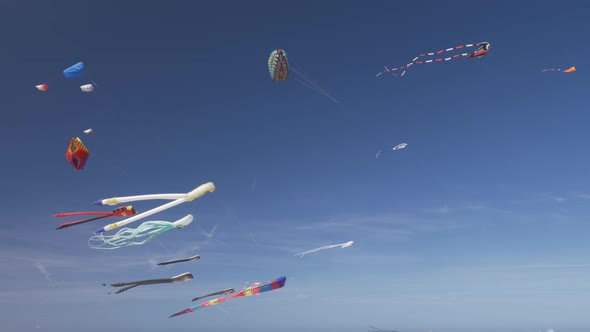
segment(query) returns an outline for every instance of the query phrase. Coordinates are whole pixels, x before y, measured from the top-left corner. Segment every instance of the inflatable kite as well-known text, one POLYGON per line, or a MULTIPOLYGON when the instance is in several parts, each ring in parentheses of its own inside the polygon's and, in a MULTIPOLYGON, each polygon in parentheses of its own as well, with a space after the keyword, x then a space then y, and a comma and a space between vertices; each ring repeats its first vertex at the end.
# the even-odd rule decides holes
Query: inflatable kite
POLYGON ((47 91, 48 89, 48 85, 46 84, 39 84, 41 85, 36 85, 36 88, 40 91, 47 91))
POLYGON ((130 282, 124 282, 111 284, 111 286, 116 287, 125 287, 116 291, 115 294, 118 294, 138 286, 145 285, 157 284, 166 283, 178 284, 179 283, 188 281, 193 279, 193 274, 186 272, 179 275, 170 278, 154 279, 143 280, 130 282))
POLYGON ((180 259, 169 261, 158 263, 157 265, 161 266, 166 265, 184 262, 188 262, 200 260, 200 256, 198 255, 196 255, 191 257, 183 259, 180 259))
MULTIPOLYGON (((400 150, 406 148, 408 144, 406 143, 401 143, 392 148, 393 152, 394 151, 400 150)), ((383 151, 379 150, 376 155, 376 158, 380 157, 379 156, 382 152, 383 151)))
POLYGON ((353 245, 354 241, 350 241, 345 243, 332 245, 323 246, 315 249, 310 250, 300 253, 295 254, 295 256, 299 256, 302 257, 306 254, 307 254, 319 251, 338 247, 344 248, 349 247, 353 245))
POLYGON ((123 228, 113 235, 109 236, 102 233, 97 234, 91 237, 88 242, 91 249, 116 249, 128 246, 142 245, 152 240, 153 238, 162 233, 172 229, 181 229, 190 224, 193 220, 193 216, 189 213, 188 215, 172 223, 165 221, 148 221, 141 224, 137 229, 123 228), (143 240, 139 241, 140 238, 144 238, 143 240))
POLYGON ((72 138, 66 152, 66 157, 70 163, 76 171, 82 170, 85 165, 90 153, 86 147, 83 143, 79 138, 72 138))
MULTIPOLYGON (((278 289, 284 287, 286 281, 286 277, 284 276, 271 281, 263 283, 259 285, 251 287, 248 287, 241 291, 231 296, 230 299, 238 297, 257 295, 261 293, 270 291, 278 289)), ((197 310, 227 301, 225 297, 220 297, 222 298, 217 298, 186 309, 169 316, 169 318, 174 317, 193 312, 197 310)))
POLYGON ((553 68, 548 69, 544 69, 542 70, 543 72, 548 71, 556 71, 566 73, 571 73, 576 71, 576 67, 570 67, 570 68, 565 70, 557 69, 551 69, 553 68))
POLYGON ((268 62, 268 67, 270 75, 273 80, 278 82, 287 80, 289 73, 289 64, 286 52, 281 49, 277 49, 272 51, 269 57, 268 62))
POLYGON ((385 73, 391 73, 393 76, 404 76, 405 72, 412 66, 416 64, 439 63, 463 57, 468 58, 480 58, 487 54, 492 45, 487 42, 481 42, 479 43, 462 45, 441 50, 434 52, 424 53, 417 56, 409 63, 404 66, 391 69, 385 67, 384 71, 377 74, 377 77, 385 73), (418 60, 428 56, 436 56, 448 52, 466 49, 465 48, 478 47, 475 51, 455 54, 447 57, 436 58, 427 60, 418 60), (404 70, 400 75, 395 74, 399 70, 404 70))
POLYGON ((84 75, 84 62, 80 62, 64 70, 63 73, 64 77, 69 78, 76 77, 80 77, 84 75))
POLYGON ((232 288, 231 288, 216 292, 201 296, 193 298, 192 301, 193 302, 207 297, 219 295, 227 295, 235 292, 236 291, 232 288))
POLYGON ((173 200, 173 201, 160 206, 119 222, 107 225, 94 233, 100 233, 112 230, 154 214, 186 202, 190 202, 197 198, 202 196, 208 192, 215 192, 215 186, 211 181, 198 187, 189 193, 181 194, 155 194, 120 197, 115 197, 107 199, 97 200, 92 204, 99 205, 114 205, 134 201, 160 199, 167 200, 173 200))
POLYGON ((86 215, 100 215, 97 217, 90 218, 64 223, 56 228, 57 230, 88 222, 105 218, 112 217, 110 216, 124 217, 136 214, 138 212, 131 206, 124 206, 117 208, 111 212, 81 212, 61 213, 55 214, 54 217, 64 217, 86 215))
POLYGON ((80 89, 84 92, 92 92, 94 89, 94 85, 92 84, 87 84, 80 86, 80 89))

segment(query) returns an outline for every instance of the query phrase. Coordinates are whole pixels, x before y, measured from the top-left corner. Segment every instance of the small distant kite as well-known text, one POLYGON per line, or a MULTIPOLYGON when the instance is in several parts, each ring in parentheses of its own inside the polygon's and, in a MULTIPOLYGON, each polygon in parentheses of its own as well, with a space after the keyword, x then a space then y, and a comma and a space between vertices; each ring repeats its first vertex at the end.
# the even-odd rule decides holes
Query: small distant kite
POLYGON ((92 204, 99 205, 113 205, 135 201, 159 199, 168 200, 172 200, 172 201, 119 222, 107 225, 94 233, 106 232, 120 227, 154 214, 186 202, 190 202, 202 196, 208 192, 215 192, 215 186, 211 181, 196 188, 190 192, 182 194, 155 194, 119 197, 97 200, 92 204))
POLYGON ((111 212, 81 212, 59 213, 54 215, 54 217, 67 217, 71 216, 92 215, 98 215, 98 217, 94 217, 65 223, 62 224, 56 228, 57 230, 88 222, 101 219, 106 218, 113 216, 120 217, 124 217, 136 214, 138 212, 131 206, 124 206, 117 208, 111 212))
POLYGON ((552 69, 554 68, 544 69, 542 70, 543 72, 548 71, 556 71, 566 73, 572 73, 576 71, 576 67, 573 66, 568 69, 563 70, 559 69, 552 69))
POLYGON ((115 294, 118 294, 138 286, 145 285, 157 284, 166 283, 178 284, 179 283, 188 281, 193 279, 193 274, 186 272, 179 275, 170 278, 154 279, 143 280, 130 282, 123 282, 111 284, 112 287, 125 287, 116 291, 115 294))
MULTIPOLYGON (((392 148, 393 152, 394 151, 400 150, 406 148, 408 144, 406 143, 401 143, 392 148)), ((383 151, 379 150, 376 155, 376 158, 380 157, 379 156, 382 152, 383 151)))
POLYGON ((338 247, 344 248, 349 247, 353 245, 354 241, 350 241, 345 243, 340 244, 330 245, 324 246, 314 249, 300 253, 295 254, 295 256, 299 256, 302 257, 306 254, 307 254, 319 251, 338 247))
POLYGON ((88 135, 90 135, 94 133, 93 129, 89 128, 91 129, 84 130, 83 132, 88 135))
POLYGON ((172 229, 181 229, 190 224, 193 220, 193 216, 190 214, 172 223, 165 221, 148 221, 141 224, 137 229, 123 228, 113 235, 104 235, 104 233, 95 234, 88 241, 90 249, 106 249, 110 250, 130 246, 142 245, 150 241, 155 237, 162 233, 172 229))
POLYGON ((83 62, 79 62, 68 68, 66 68, 63 72, 64 77, 69 78, 75 77, 79 77, 83 76, 85 71, 83 62))
POLYGON ((47 91, 48 89, 48 85, 46 84, 42 84, 34 86, 40 91, 47 91))
POLYGON ((80 89, 84 92, 92 92, 94 89, 94 85, 92 84, 87 84, 80 86, 80 89))
POLYGON ((66 157, 70 163, 76 171, 83 169, 90 154, 90 152, 79 138, 72 138, 66 152, 66 157))
POLYGON ((207 297, 219 295, 227 295, 235 292, 236 291, 232 288, 229 288, 224 290, 216 292, 201 296, 193 298, 192 300, 193 302, 207 297))
POLYGON ((200 256, 198 255, 196 255, 191 257, 183 259, 180 259, 169 261, 158 263, 157 265, 161 266, 166 265, 184 262, 188 262, 200 260, 200 256))
POLYGON ((441 50, 434 52, 424 53, 417 56, 409 63, 404 66, 399 67, 390 69, 385 66, 385 70, 381 72, 376 75, 377 77, 385 73, 389 73, 395 76, 403 76, 410 67, 416 64, 439 63, 444 62, 462 57, 469 58, 480 58, 487 54, 491 47, 491 44, 488 42, 481 42, 479 43, 462 45, 441 50), (428 56, 436 56, 446 52, 448 52, 465 49, 465 48, 478 47, 475 51, 463 53, 455 54, 451 56, 431 59, 422 61, 417 61, 421 58, 428 56), (402 71, 401 75, 397 75, 396 73, 398 70, 402 71))

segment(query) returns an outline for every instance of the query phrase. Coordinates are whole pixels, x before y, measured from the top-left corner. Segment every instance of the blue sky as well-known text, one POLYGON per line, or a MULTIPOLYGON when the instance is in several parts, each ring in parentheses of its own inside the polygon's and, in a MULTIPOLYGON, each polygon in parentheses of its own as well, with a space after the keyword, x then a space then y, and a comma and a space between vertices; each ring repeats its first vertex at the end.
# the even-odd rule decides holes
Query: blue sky
MULTIPOLYGON (((590 211, 588 104, 588 5, 582 1, 449 1, 330 1, 256 2, 69 1, 5 2, 0 5, 0 30, 4 30, 0 87, 0 150, 2 154, 0 202, 0 319, 11 331, 145 331, 205 329, 209 331, 363 331, 370 325, 402 331, 536 331, 551 328, 571 332, 590 327, 590 267, 587 217, 590 211), (88 248, 87 239, 106 222, 95 222, 58 231, 53 213, 97 209, 89 203, 101 198, 150 193, 186 192, 211 180, 218 191, 146 219, 174 221, 191 212, 196 220, 184 230, 171 230, 146 245, 105 252, 88 248), (287 275, 286 287, 257 297, 239 299, 171 320, 167 316, 189 306, 194 296, 230 287, 241 288, 246 281, 265 281, 287 275), (420 53, 486 40, 493 45, 487 57, 414 67, 402 78, 374 76, 385 66, 401 66, 420 53), (280 47, 338 101, 339 105, 292 80, 280 83, 270 81, 266 62, 270 51, 280 47), (196 279, 182 284, 141 287, 119 295, 108 295, 103 283, 172 276, 191 271, 196 279), (92 153, 85 170, 75 173, 63 155, 70 139, 80 135, 92 153), (78 61, 86 62, 86 78, 65 80, 59 72, 78 61), (354 239, 353 247, 318 252, 299 259, 294 253, 354 239), (200 262, 157 267, 155 262, 198 254, 200 262), (542 68, 577 66, 575 74, 543 73, 542 68), (377 150, 408 142, 407 149, 374 157, 377 150), (84 94, 77 88, 91 79, 99 85, 93 94, 84 94), (49 83, 49 92, 35 91, 35 84, 49 83), (95 135, 84 136, 82 130, 93 127, 95 135), (215 227, 215 240, 206 236, 215 227)), ((159 204, 160 200, 133 204, 141 213, 159 204)))

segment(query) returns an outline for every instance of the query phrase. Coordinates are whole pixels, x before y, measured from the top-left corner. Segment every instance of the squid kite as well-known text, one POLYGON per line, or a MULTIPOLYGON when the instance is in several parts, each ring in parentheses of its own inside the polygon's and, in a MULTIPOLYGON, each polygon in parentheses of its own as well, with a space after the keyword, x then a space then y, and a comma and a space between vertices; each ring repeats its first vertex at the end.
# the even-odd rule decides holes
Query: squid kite
MULTIPOLYGON (((400 150, 406 148, 408 144, 406 143, 401 143, 392 148, 393 152, 394 151, 400 150)), ((376 155, 376 158, 378 158, 378 157, 382 152, 383 151, 379 150, 376 155)))
MULTIPOLYGON (((284 287, 287 277, 283 276, 269 282, 266 282, 256 286, 248 287, 237 293, 231 296, 230 299, 246 296, 257 295, 261 293, 270 291, 278 289, 284 287)), ((224 296, 220 298, 217 298, 186 309, 169 316, 169 318, 193 312, 200 309, 224 302, 227 300, 224 296)))
POLYGON ((193 302, 207 297, 219 295, 227 295, 235 292, 236 291, 232 288, 229 288, 224 290, 216 292, 201 296, 193 298, 192 301, 193 302))
POLYGON ((345 243, 340 244, 330 245, 324 246, 314 249, 300 253, 295 254, 295 256, 299 256, 302 257, 306 254, 307 254, 319 251, 338 247, 344 248, 349 247, 353 245, 354 241, 350 241, 345 243))
POLYGON ((184 194, 155 194, 120 197, 115 197, 107 199, 97 200, 92 204, 99 205, 113 205, 135 201, 159 199, 168 200, 173 200, 173 201, 134 216, 125 220, 107 225, 95 232, 96 233, 100 233, 112 230, 154 214, 173 207, 180 204, 193 201, 194 199, 202 196, 208 192, 215 192, 215 186, 211 181, 198 187, 192 191, 184 194))
POLYGON ((462 57, 469 58, 480 58, 487 54, 492 45, 488 42, 481 42, 479 43, 462 45, 441 50, 434 52, 424 53, 417 56, 409 63, 404 66, 390 69, 385 66, 385 70, 383 72, 376 74, 377 77, 385 73, 389 73, 395 76, 403 76, 410 67, 416 64, 423 64, 439 62, 444 62, 462 57), (431 59, 427 60, 418 60, 424 57, 431 56, 437 56, 443 53, 453 51, 467 49, 465 48, 478 47, 475 51, 455 54, 451 56, 431 59), (396 74, 397 71, 402 71, 401 75, 396 74))
POLYGON ((54 217, 67 217, 71 216, 92 215, 99 215, 95 217, 64 223, 57 227, 57 230, 88 222, 101 219, 106 218, 113 216, 120 217, 124 217, 132 215, 137 214, 137 211, 131 206, 125 206, 114 209, 112 212, 81 212, 61 213, 55 214, 54 217))
POLYGON ((76 171, 82 170, 90 154, 89 150, 86 147, 82 141, 78 138, 72 138, 66 152, 66 157, 70 163, 76 171))
POLYGON ((115 294, 118 294, 138 286, 145 285, 157 284, 166 283, 178 284, 179 283, 188 281, 193 279, 193 274, 186 272, 179 275, 170 278, 154 279, 143 280, 130 282, 123 282, 111 284, 112 287, 125 287, 116 291, 115 294))
POLYGON ((548 69, 544 69, 542 70, 543 72, 548 71, 556 71, 566 73, 571 73, 576 71, 576 67, 573 67, 573 66, 568 69, 563 70, 559 69, 554 69, 550 68, 548 69))
POLYGON ((200 260, 200 256, 198 255, 196 255, 191 257, 183 259, 180 259, 169 261, 158 263, 157 265, 161 266, 166 265, 184 262, 187 262, 200 260))
POLYGON ((193 220, 193 216, 189 213, 188 215, 172 223, 165 221, 148 221, 141 224, 137 229, 123 228, 113 235, 108 236, 103 233, 96 234, 89 239, 89 247, 93 249, 105 249, 109 250, 116 249, 128 246, 142 245, 152 240, 153 238, 162 233, 175 228, 180 230, 190 224, 193 220), (132 241, 141 238, 146 238, 140 241, 132 241))

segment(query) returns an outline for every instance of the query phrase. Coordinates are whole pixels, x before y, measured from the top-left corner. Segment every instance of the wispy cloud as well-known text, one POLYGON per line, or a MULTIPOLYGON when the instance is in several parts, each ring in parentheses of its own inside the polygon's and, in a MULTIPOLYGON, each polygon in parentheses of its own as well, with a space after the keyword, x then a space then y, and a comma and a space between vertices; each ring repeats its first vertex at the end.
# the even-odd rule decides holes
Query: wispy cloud
POLYGON ((48 282, 53 282, 51 275, 48 271, 44 264, 40 263, 42 262, 37 261, 36 263, 35 261, 35 266, 43 276, 48 282))

